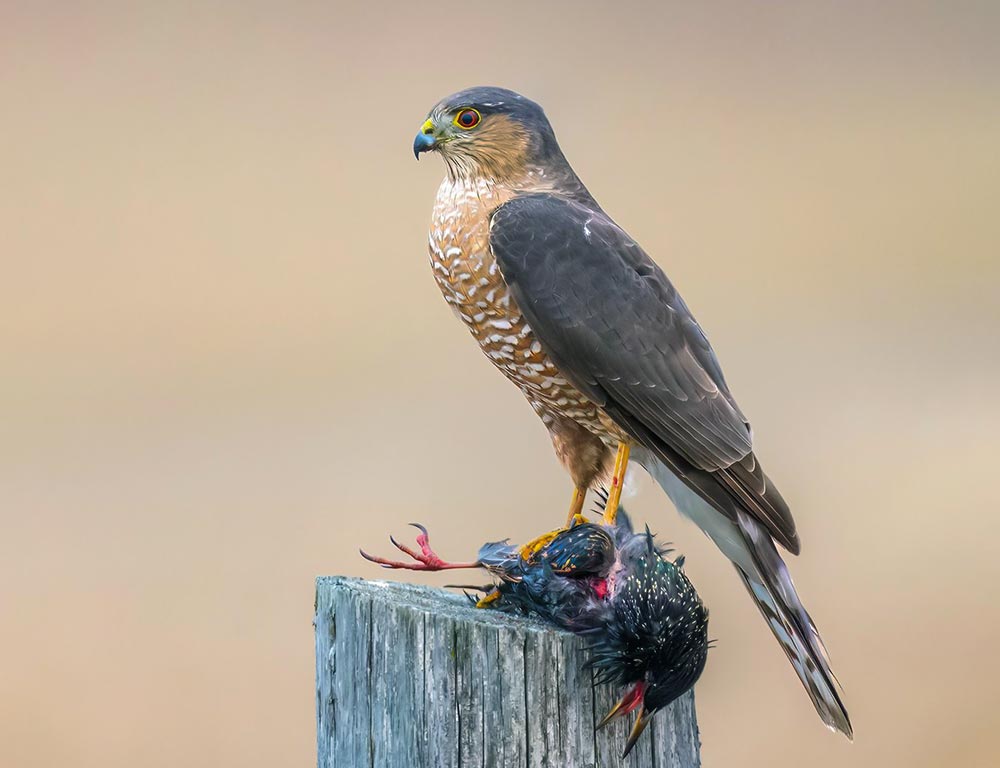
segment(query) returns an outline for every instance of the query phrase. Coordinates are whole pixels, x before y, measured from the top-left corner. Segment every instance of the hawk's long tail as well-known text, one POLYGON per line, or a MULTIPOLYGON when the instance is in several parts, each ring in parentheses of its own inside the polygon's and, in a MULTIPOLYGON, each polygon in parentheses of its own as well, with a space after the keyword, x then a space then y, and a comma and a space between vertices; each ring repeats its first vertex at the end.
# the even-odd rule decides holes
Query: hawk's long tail
POLYGON ((760 523, 745 513, 739 512, 735 523, 715 509, 689 488, 662 462, 645 449, 632 453, 661 486, 683 515, 687 516, 708 534, 733 564, 796 672, 824 723, 853 740, 853 731, 848 714, 838 691, 839 687, 817 628, 799 598, 787 568, 779 554, 772 538, 760 523))
POLYGON ((839 730, 853 741, 853 729, 846 709, 838 691, 839 685, 832 671, 826 650, 817 628, 799 598, 787 568, 770 537, 756 521, 743 513, 739 513, 738 525, 745 535, 756 566, 756 573, 748 574, 738 565, 734 566, 796 672, 824 723, 833 730, 839 730))

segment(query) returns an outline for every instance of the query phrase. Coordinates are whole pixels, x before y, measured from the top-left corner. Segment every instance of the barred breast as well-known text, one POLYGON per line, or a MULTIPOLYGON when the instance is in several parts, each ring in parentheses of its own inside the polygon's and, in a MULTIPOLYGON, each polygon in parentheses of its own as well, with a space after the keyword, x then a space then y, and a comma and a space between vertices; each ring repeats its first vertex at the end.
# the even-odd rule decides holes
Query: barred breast
POLYGON ((534 409, 551 430, 556 420, 569 419, 596 435, 604 436, 608 431, 595 405, 568 383, 542 349, 512 297, 489 248, 489 219, 492 212, 515 195, 511 190, 482 181, 452 181, 446 178, 439 189, 433 213, 429 237, 430 259, 434 277, 445 299, 474 336, 483 352, 498 369, 520 389, 534 409))

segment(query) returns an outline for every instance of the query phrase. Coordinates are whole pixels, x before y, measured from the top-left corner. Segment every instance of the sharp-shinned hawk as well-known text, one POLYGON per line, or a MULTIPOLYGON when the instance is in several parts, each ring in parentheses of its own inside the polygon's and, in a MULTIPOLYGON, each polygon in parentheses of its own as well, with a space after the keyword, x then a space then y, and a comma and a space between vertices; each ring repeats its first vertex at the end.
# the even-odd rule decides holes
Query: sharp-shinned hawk
POLYGON ((579 513, 587 490, 605 482, 612 486, 604 517, 613 522, 625 469, 631 456, 656 479, 678 509, 704 530, 731 561, 776 636, 826 725, 852 737, 852 728, 816 626, 802 604, 775 543, 797 555, 799 541, 790 510, 754 454, 750 426, 730 392, 709 341, 667 276, 636 242, 603 211, 568 163, 540 106, 506 89, 481 87, 458 92, 436 104, 416 137, 413 152, 437 151, 448 168, 433 209, 429 243, 433 274, 444 296, 496 367, 520 389, 549 431, 557 455, 575 483, 569 516, 579 513))

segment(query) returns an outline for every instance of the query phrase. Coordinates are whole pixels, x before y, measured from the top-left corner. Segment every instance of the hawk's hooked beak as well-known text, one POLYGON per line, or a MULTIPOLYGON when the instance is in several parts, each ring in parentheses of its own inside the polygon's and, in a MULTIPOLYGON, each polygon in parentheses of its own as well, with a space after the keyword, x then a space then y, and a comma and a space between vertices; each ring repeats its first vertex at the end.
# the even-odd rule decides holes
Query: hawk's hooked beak
POLYGON ((434 125, 432 120, 428 119, 423 125, 420 131, 416 136, 413 145, 414 157, 419 160, 420 153, 434 149, 437 144, 437 140, 433 133, 434 125))

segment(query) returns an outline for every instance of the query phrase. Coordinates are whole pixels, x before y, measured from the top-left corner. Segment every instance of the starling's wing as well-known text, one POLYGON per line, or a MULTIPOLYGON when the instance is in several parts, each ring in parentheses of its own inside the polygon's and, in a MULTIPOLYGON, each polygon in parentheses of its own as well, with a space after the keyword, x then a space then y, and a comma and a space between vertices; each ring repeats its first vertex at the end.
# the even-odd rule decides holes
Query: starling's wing
POLYGON ((615 547, 613 539, 601 526, 591 523, 583 523, 560 532, 539 554, 555 574, 568 577, 606 577, 615 561, 615 547))
POLYGON ((598 209, 552 195, 539 194, 520 197, 498 208, 491 219, 490 245, 501 272, 542 347, 567 379, 600 406, 639 442, 648 446, 699 494, 734 520, 737 509, 743 509, 762 521, 774 537, 793 552, 799 549, 793 520, 780 495, 769 484, 753 454, 751 428, 730 393, 717 360, 704 333, 662 270, 626 233, 598 209))

